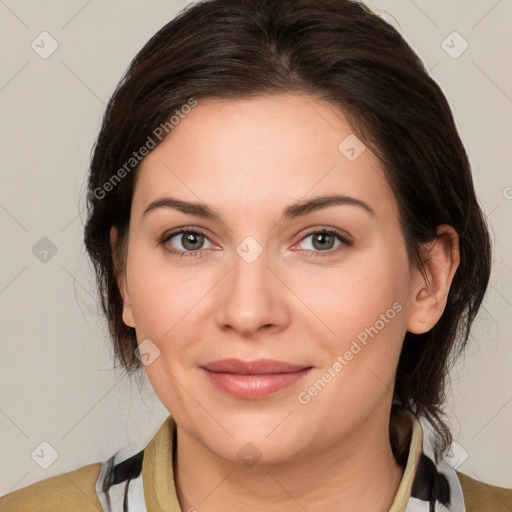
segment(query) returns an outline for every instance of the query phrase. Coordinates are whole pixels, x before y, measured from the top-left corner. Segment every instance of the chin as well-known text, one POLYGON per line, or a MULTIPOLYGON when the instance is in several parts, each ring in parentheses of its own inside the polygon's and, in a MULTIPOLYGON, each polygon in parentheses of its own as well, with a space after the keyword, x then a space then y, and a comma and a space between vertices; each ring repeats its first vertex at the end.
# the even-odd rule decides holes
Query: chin
POLYGON ((304 436, 284 428, 281 432, 277 431, 280 427, 269 435, 267 429, 263 429, 255 420, 251 428, 237 430, 232 437, 226 434, 219 438, 203 438, 207 448, 221 458, 231 463, 240 464, 250 467, 257 465, 269 465, 285 463, 299 456, 307 448, 304 436))

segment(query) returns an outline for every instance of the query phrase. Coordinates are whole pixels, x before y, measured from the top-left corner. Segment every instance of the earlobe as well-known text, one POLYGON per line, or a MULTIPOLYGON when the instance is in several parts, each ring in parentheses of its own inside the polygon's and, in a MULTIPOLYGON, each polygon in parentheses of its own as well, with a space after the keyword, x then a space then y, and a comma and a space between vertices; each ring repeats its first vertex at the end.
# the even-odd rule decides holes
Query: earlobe
POLYGON ((126 280, 126 276, 123 263, 119 260, 121 259, 117 245, 118 237, 118 229, 113 225, 110 231, 110 239, 111 251, 114 263, 114 271, 120 294, 123 300, 123 308, 122 317, 125 324, 130 327, 135 327, 135 324, 132 311, 130 304, 129 295, 126 280))
POLYGON ((123 304, 123 308, 122 317, 125 324, 129 327, 135 328, 135 324, 131 308, 125 301, 123 304))
POLYGON ((135 324, 131 307, 129 297, 129 295, 126 283, 126 278, 125 274, 122 270, 118 277, 117 281, 121 296, 123 300, 123 308, 122 317, 125 324, 129 327, 135 328, 135 324))
POLYGON ((449 225, 440 225, 437 229, 437 237, 425 246, 427 254, 424 264, 426 275, 419 269, 415 269, 413 280, 413 294, 407 328, 409 332, 416 334, 423 334, 432 328, 438 321, 445 309, 452 281, 460 261, 459 244, 459 238, 455 229, 449 225))

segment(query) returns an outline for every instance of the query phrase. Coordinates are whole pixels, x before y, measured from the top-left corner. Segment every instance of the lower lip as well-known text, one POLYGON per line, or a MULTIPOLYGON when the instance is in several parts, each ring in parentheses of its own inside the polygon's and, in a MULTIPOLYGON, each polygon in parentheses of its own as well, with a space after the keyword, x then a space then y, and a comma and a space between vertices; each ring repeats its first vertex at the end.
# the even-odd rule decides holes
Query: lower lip
POLYGON ((229 395, 239 398, 250 399, 256 399, 268 396, 280 390, 293 385, 306 376, 312 368, 306 368, 296 372, 271 374, 245 375, 213 372, 203 369, 210 381, 218 388, 229 395))

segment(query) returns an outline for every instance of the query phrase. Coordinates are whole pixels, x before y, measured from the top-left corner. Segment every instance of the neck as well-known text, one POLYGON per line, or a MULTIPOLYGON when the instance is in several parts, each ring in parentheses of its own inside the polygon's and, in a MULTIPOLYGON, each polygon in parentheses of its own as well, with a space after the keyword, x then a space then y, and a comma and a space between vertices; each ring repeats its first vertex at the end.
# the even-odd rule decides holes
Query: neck
POLYGON ((329 511, 343 511, 364 510, 368 512, 387 512, 392 504, 404 470, 395 460, 390 446, 388 430, 389 416, 386 421, 367 421, 350 434, 322 451, 318 451, 278 464, 259 464, 249 467, 221 459, 178 427, 175 471, 176 489, 181 508, 185 511, 216 512, 240 512, 262 510, 270 512, 286 510, 329 511))

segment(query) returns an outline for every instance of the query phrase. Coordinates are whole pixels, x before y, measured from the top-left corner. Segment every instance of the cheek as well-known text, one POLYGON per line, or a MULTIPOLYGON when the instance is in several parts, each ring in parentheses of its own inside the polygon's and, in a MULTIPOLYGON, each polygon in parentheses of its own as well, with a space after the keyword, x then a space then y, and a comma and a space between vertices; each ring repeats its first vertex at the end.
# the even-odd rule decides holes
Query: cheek
MULTIPOLYGON (((390 278, 390 274, 362 273, 354 274, 335 285, 333 281, 326 289, 325 299, 321 304, 317 302, 318 312, 322 309, 324 321, 332 331, 329 335, 317 336, 316 340, 323 353, 322 364, 313 378, 303 383, 297 396, 298 403, 307 407, 310 414, 320 417, 334 432, 340 425, 365 416, 382 401, 384 395, 392 394, 395 374, 405 332, 405 306, 403 299, 402 284, 390 278)), ((318 291, 313 289, 312 296, 318 291)))
POLYGON ((404 325, 404 315, 399 314, 405 307, 408 285, 405 263, 398 258, 388 258, 381 253, 376 254, 372 252, 357 262, 326 273, 324 268, 314 274, 309 272, 307 279, 302 275, 300 279, 290 275, 290 279, 295 279, 293 290, 307 307, 305 310, 311 326, 330 344, 331 348, 341 350, 360 334, 360 339, 364 341, 366 329, 371 329, 376 323, 380 335, 401 331, 404 325))
POLYGON ((178 267, 167 262, 160 255, 152 253, 145 253, 142 249, 134 248, 128 262, 128 285, 130 293, 130 302, 139 339, 146 338, 154 339, 157 344, 172 336, 177 331, 182 330, 193 321, 195 313, 195 306, 208 289, 208 281, 200 270, 192 270, 178 267))
POLYGON ((335 401, 357 398, 355 402, 373 394, 377 396, 393 386, 393 379, 406 329, 407 294, 409 287, 406 256, 395 254, 391 257, 380 249, 378 257, 372 253, 348 269, 333 273, 329 279, 304 282, 299 293, 307 294, 307 302, 320 320, 315 322, 317 334, 316 338, 327 356, 323 358, 322 365, 330 390, 324 396, 335 401), (319 331, 326 334, 318 336, 319 331))
MULTIPOLYGON (((170 272, 170 266, 163 264, 159 258, 145 252, 135 247, 130 254, 127 270, 130 295, 130 302, 135 323, 139 344, 152 341, 144 347, 150 352, 151 361, 144 366, 144 371, 155 393, 166 408, 170 411, 189 410, 191 406, 182 387, 187 381, 188 362, 192 360, 189 352, 193 349, 194 329, 198 325, 195 316, 198 301, 205 291, 199 288, 200 279, 191 283, 190 273, 175 268, 170 272)), ((142 344, 139 349, 143 352, 142 344)))

